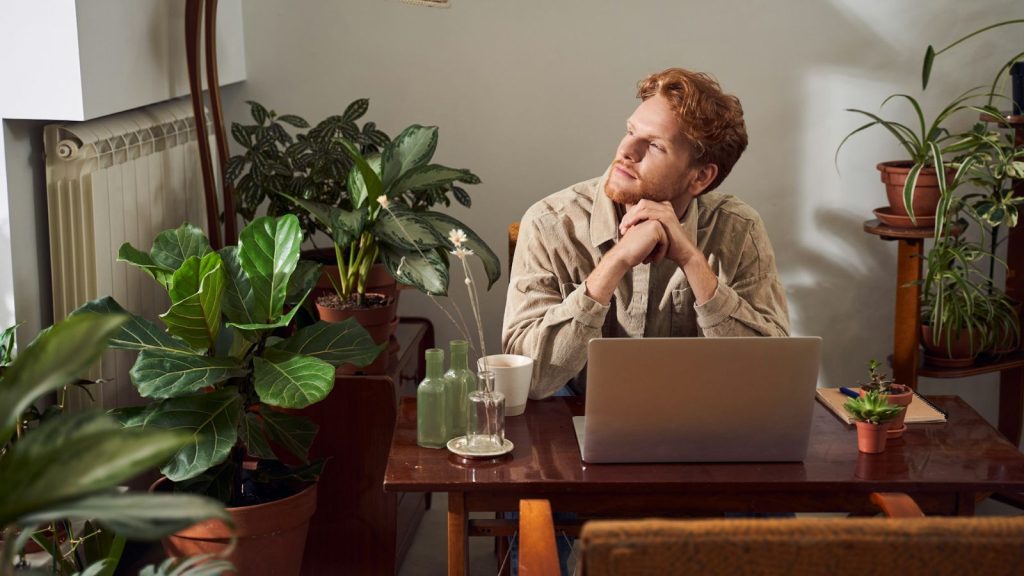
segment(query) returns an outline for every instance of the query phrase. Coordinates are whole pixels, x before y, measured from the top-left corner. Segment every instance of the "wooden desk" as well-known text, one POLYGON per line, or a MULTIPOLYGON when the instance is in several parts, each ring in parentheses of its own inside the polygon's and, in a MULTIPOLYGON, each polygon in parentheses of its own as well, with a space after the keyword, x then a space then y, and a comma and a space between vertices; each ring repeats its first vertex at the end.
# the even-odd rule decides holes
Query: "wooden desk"
POLYGON ((946 424, 913 425, 881 455, 858 454, 855 428, 842 423, 824 407, 816 403, 808 456, 803 463, 672 464, 592 465, 581 461, 571 417, 583 413, 583 398, 575 397, 530 401, 523 416, 506 419, 507 436, 516 446, 512 453, 496 460, 470 461, 445 451, 416 446, 415 399, 402 399, 384 481, 384 491, 425 492, 449 492, 448 562, 450 575, 466 574, 467 536, 512 534, 500 521, 468 521, 469 511, 517 511, 519 498, 550 499, 553 510, 577 512, 584 515, 645 516, 673 513, 716 515, 725 512, 843 512, 866 514, 878 511, 868 500, 869 492, 905 492, 914 496, 926 513, 971 515, 977 493, 1024 490, 1024 456, 959 397, 934 397, 935 403, 950 414, 946 424))

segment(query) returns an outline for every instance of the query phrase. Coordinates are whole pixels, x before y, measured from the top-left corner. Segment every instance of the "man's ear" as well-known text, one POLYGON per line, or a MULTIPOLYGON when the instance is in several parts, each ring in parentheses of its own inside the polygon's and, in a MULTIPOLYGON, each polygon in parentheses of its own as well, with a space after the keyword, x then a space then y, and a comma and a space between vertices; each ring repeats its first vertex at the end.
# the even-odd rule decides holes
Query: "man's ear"
POLYGON ((716 178, 719 170, 717 165, 712 163, 707 163, 696 169, 696 173, 695 177, 690 184, 690 191, 693 197, 695 197, 703 193, 707 188, 716 178))

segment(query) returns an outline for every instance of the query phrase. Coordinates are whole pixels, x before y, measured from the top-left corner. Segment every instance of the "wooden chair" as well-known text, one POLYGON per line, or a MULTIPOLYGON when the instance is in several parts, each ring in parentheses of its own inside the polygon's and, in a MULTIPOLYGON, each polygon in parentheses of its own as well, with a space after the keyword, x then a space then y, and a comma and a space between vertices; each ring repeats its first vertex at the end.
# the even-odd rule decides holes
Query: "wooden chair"
POLYGON ((508 259, 509 273, 511 277, 512 264, 518 238, 519 232, 519 222, 514 222, 508 226, 508 259))
MULTIPOLYGON (((622 575, 726 574, 772 576, 815 575, 862 576, 874 574, 893 574, 902 576, 979 574, 992 575, 1024 574, 1024 517, 994 517, 972 518, 923 517, 920 508, 906 494, 876 493, 870 496, 889 518, 800 518, 591 521, 582 527, 578 573, 589 576, 622 575)), ((550 506, 546 500, 522 500, 521 504, 519 573, 524 576, 558 576, 559 570, 550 506)))

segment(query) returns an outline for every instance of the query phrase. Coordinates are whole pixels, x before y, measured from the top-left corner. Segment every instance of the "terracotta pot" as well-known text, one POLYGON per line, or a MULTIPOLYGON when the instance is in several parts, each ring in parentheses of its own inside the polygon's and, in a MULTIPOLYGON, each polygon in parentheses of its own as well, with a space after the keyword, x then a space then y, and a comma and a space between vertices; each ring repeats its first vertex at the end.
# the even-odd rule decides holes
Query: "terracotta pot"
MULTIPOLYGON (((905 422, 907 408, 912 401, 914 396, 913 391, 910 387, 900 384, 892 384, 891 390, 898 391, 887 395, 887 400, 890 405, 904 406, 904 410, 895 418, 889 423, 888 438, 898 438, 902 436, 906 429, 905 422)), ((867 391, 862 387, 859 392, 862 397, 867 391)))
MULTIPOLYGON (((235 525, 236 547, 226 558, 235 565, 239 575, 270 574, 288 576, 299 576, 310 518, 316 509, 317 484, 313 484, 293 496, 260 505, 226 508, 235 525)), ((162 541, 165 553, 170 557, 188 557, 200 554, 219 553, 226 549, 230 542, 232 530, 220 520, 208 520, 171 535, 162 541)), ((149 490, 157 491, 167 478, 160 478, 149 490)))
MULTIPOLYGON (((903 190, 913 164, 907 161, 891 161, 880 163, 875 167, 881 172, 881 181, 886 185, 886 192, 892 212, 897 215, 908 215, 903 196, 903 190)), ((923 168, 920 172, 915 186, 912 206, 915 217, 931 217, 935 215, 940 197, 937 174, 933 168, 923 168)), ((947 181, 953 177, 954 171, 947 171, 947 181)))
MULTIPOLYGON (((368 330, 377 344, 385 342, 393 332, 392 326, 397 325, 397 301, 393 298, 388 298, 387 305, 373 308, 353 308, 339 309, 323 305, 318 298, 316 305, 321 321, 336 323, 342 322, 354 316, 359 324, 368 330)), ((376 296, 387 298, 382 293, 376 296)))
POLYGON ((973 341, 966 330, 962 330, 953 341, 951 347, 947 347, 947 335, 943 334, 941 341, 936 341, 931 325, 921 324, 921 342, 925 349, 925 358, 928 363, 942 367, 961 367, 970 366, 983 348, 982 335, 975 331, 973 341))
POLYGON ((859 421, 855 423, 857 428, 858 448, 859 451, 867 454, 875 454, 883 452, 885 449, 887 438, 888 423, 878 424, 873 424, 859 421))

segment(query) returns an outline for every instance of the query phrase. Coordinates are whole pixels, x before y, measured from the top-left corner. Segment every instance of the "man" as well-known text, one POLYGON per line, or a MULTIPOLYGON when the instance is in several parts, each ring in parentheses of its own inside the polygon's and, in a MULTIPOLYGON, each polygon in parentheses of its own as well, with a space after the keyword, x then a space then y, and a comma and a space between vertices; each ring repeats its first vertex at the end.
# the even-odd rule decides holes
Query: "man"
POLYGON ((535 204, 524 215, 512 268, 503 327, 503 352, 526 355, 536 360, 530 398, 542 398, 553 394, 585 368, 589 339, 600 337, 709 336, 787 336, 788 313, 784 292, 777 275, 773 251, 758 213, 738 199, 715 190, 728 175, 748 143, 739 99, 723 93, 715 80, 705 74, 674 68, 650 76, 639 83, 638 96, 642 102, 629 119, 612 164, 603 176, 574 185, 535 204))

